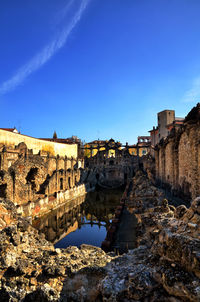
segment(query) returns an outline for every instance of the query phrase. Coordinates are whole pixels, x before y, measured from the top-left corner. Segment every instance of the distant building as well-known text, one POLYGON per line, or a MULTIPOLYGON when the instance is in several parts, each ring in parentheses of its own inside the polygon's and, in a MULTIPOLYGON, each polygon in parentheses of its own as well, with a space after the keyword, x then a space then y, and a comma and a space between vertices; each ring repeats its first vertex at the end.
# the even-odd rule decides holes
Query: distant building
POLYGON ((116 142, 112 139, 108 140, 110 141, 106 140, 95 140, 91 142, 86 143, 84 146, 84 155, 87 157, 92 157, 96 155, 98 151, 103 151, 107 149, 108 149, 109 156, 115 156, 115 149, 120 149, 122 145, 120 142, 116 142))
POLYGON ((158 136, 159 142, 161 138, 166 137, 169 133, 168 128, 167 130, 167 125, 172 124, 175 119, 175 111, 173 110, 166 110, 159 112, 157 116, 158 120, 158 136))
POLYGON ((138 140, 137 145, 138 154, 140 157, 146 155, 148 153, 149 153, 151 145, 151 137, 149 136, 138 136, 138 140))
POLYGON ((128 152, 128 154, 135 156, 141 156, 145 155, 149 152, 151 144, 151 140, 150 142, 151 137, 149 136, 140 136, 139 135, 137 144, 132 145, 128 145, 128 143, 124 144, 123 146, 120 142, 116 142, 112 139, 108 140, 95 140, 84 145, 84 155, 89 158, 90 157, 94 157, 98 152, 99 151, 107 151, 107 155, 105 156, 111 157, 115 157, 116 153, 116 151, 118 152, 119 150, 124 152, 128 152))
MULTIPOLYGON (((4 149, 11 150, 11 153, 13 153, 15 149, 22 151, 22 148, 26 153, 26 151, 33 154, 38 154, 40 151, 40 154, 50 154, 53 156, 66 156, 76 158, 78 157, 78 148, 77 144, 70 142, 72 143, 66 142, 68 143, 62 143, 62 141, 58 141, 49 139, 40 139, 25 135, 23 135, 15 128, 0 128, 0 153, 4 149)), ((1 158, 0 161, 1 164, 1 158)))
POLYGON ((141 157, 145 155, 150 151, 151 141, 151 137, 149 136, 138 136, 138 139, 137 144, 131 145, 127 145, 128 150, 129 150, 130 155, 133 155, 141 157))
POLYGON ((2 130, 11 132, 19 134, 20 133, 15 127, 13 128, 0 128, 2 130))
POLYGON ((157 127, 153 127, 153 129, 148 132, 150 132, 151 140, 151 144, 153 147, 160 142, 161 139, 167 137, 172 129, 180 127, 181 124, 182 126, 184 119, 185 118, 175 117, 175 111, 173 110, 166 110, 159 112, 157 115, 158 122, 158 126, 157 127))
POLYGON ((80 140, 77 136, 73 136, 68 138, 58 138, 57 135, 56 131, 54 131, 53 136, 52 138, 40 138, 40 140, 44 140, 58 143, 67 144, 77 144, 78 146, 78 158, 83 157, 83 148, 82 144, 81 139, 80 140))

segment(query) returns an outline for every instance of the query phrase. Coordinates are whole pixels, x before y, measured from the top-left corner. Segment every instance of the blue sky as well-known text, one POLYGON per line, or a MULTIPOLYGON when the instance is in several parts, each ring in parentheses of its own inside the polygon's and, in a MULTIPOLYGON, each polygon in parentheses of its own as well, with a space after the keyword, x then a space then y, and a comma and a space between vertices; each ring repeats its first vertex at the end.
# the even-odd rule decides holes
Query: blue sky
POLYGON ((1 39, 0 56, 0 96, 1 120, 0 127, 11 127, 16 126, 24 134, 36 137, 52 137, 55 129, 59 137, 68 137, 75 134, 85 141, 114 138, 123 142, 135 143, 138 135, 147 135, 152 126, 157 124, 157 112, 167 109, 176 109, 176 116, 185 116, 188 112, 200 99, 200 0, 42 0, 38 1, 32 0, 1 0, 0 5, 0 35, 1 39))

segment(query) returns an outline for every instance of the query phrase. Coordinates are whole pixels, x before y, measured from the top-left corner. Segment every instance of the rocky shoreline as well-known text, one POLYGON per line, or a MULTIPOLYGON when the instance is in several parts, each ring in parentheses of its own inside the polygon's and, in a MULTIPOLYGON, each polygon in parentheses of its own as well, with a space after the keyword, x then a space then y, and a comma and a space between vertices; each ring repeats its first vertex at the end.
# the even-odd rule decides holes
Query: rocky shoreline
POLYGON ((96 301, 113 302, 117 301, 148 302, 160 301, 169 302, 189 301, 194 302, 200 302, 200 198, 196 198, 188 209, 184 206, 175 207, 169 204, 159 191, 142 172, 138 171, 130 184, 130 188, 125 203, 127 208, 134 212, 138 220, 137 229, 137 248, 119 256, 111 252, 106 254, 102 249, 93 246, 83 245, 79 248, 75 247, 70 247, 66 249, 57 249, 32 227, 28 220, 19 216, 13 203, 6 200, 0 199, 0 248, 1 252, 0 259, 0 301, 24 302, 31 301, 96 301))

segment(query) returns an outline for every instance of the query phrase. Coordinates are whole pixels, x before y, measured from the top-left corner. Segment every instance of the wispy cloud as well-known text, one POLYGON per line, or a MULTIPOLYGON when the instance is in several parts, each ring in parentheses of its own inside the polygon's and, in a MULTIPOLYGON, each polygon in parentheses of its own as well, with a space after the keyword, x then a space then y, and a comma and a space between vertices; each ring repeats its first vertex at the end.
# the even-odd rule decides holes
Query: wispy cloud
MULTIPOLYGON (((59 31, 54 39, 36 55, 26 64, 19 69, 15 74, 15 75, 8 80, 0 84, 0 94, 4 94, 14 89, 21 84, 22 84, 25 79, 31 74, 37 70, 45 64, 58 50, 64 46, 68 39, 73 29, 77 25, 81 18, 90 0, 82 0, 78 10, 76 11, 71 20, 63 30, 59 31)), ((64 8, 63 14, 66 14, 73 1, 69 1, 71 2, 64 8)))
POLYGON ((195 78, 192 84, 192 87, 187 91, 186 92, 184 96, 182 101, 186 103, 193 102, 198 102, 196 101, 200 99, 200 77, 195 78))

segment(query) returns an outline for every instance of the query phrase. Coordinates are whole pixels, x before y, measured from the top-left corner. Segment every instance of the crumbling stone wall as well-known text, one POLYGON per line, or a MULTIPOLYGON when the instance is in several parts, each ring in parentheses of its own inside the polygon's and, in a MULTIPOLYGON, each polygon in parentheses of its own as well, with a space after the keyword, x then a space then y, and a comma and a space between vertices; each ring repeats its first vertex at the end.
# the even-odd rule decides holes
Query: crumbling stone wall
POLYGON ((200 302, 200 241, 199 237, 200 227, 200 198, 196 198, 188 209, 183 204, 176 208, 168 202, 157 188, 146 178, 144 174, 138 171, 132 180, 127 193, 124 197, 126 211, 136 214, 137 220, 136 230, 138 247, 120 255, 113 253, 106 253, 99 248, 83 244, 80 248, 71 246, 65 249, 55 249, 51 243, 46 241, 43 234, 39 234, 30 224, 30 219, 20 217, 14 204, 6 200, 0 200, 0 206, 4 213, 0 222, 0 293, 1 301, 25 302, 29 301, 64 302, 62 301, 119 302, 125 301, 156 302, 160 301, 167 302, 200 302), (8 221, 3 221, 6 213, 11 214, 8 221))
POLYGON ((114 188, 119 187, 127 183, 127 180, 133 177, 135 172, 139 167, 139 159, 137 156, 131 155, 127 149, 121 150, 115 149, 115 156, 108 156, 108 150, 98 151, 96 155, 92 157, 86 159, 85 163, 85 167, 93 171, 93 176, 98 184, 102 187, 107 188, 114 188))
POLYGON ((73 188, 79 184, 80 180, 80 170, 78 166, 82 167, 84 162, 73 158, 55 156, 51 156, 47 153, 41 152, 38 154, 33 154, 31 150, 28 150, 26 145, 23 143, 13 150, 10 148, 6 149, 4 145, 0 151, 1 164, 0 177, 0 197, 9 199, 18 205, 25 204, 29 202, 35 201, 46 196, 52 195, 58 192, 73 188))
POLYGON ((197 104, 191 111, 185 119, 184 123, 181 128, 175 131, 175 129, 166 139, 162 139, 155 149, 155 160, 156 178, 162 185, 167 187, 171 189, 173 193, 180 195, 183 198, 191 199, 197 197, 200 193, 200 113, 200 104, 197 104))

